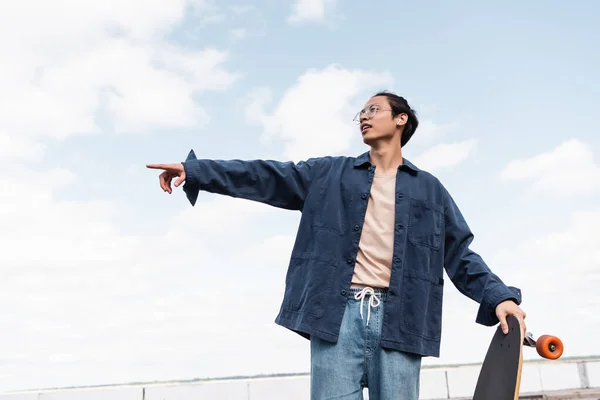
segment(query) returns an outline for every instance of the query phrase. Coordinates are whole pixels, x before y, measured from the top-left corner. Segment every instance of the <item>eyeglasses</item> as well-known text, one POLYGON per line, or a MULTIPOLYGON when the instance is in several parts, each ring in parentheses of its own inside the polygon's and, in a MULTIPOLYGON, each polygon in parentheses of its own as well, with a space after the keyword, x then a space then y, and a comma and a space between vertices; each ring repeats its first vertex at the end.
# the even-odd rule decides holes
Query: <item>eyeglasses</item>
POLYGON ((359 124, 363 113, 366 117, 368 119, 372 118, 379 110, 386 111, 392 111, 390 110, 392 109, 383 107, 377 104, 372 104, 367 107, 367 108, 360 111, 356 114, 353 120, 355 123, 359 124))

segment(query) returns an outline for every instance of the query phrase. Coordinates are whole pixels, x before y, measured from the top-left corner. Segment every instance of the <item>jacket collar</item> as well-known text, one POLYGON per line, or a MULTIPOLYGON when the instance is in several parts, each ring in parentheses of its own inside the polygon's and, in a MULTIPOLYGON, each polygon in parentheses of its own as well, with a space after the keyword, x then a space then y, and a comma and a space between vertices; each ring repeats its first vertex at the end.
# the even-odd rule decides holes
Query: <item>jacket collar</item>
MULTIPOLYGON (((370 161, 369 152, 368 150, 367 152, 363 153, 354 159, 354 167, 358 168, 363 166, 366 165, 371 165, 370 161)), ((413 164, 408 160, 405 158, 403 158, 403 165, 400 166, 400 169, 407 168, 411 170, 416 173, 420 171, 420 169, 413 164)))

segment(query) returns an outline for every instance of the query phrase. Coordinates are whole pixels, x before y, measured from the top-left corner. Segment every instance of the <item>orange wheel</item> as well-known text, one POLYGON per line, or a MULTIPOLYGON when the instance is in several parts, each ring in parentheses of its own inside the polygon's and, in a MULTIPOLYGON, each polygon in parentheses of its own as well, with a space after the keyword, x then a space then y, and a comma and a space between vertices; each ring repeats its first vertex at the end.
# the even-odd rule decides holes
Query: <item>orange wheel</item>
POLYGON ((554 360, 559 358, 563 354, 564 348, 562 341, 558 337, 547 335, 542 335, 537 339, 536 344, 536 349, 538 353, 541 357, 554 360))

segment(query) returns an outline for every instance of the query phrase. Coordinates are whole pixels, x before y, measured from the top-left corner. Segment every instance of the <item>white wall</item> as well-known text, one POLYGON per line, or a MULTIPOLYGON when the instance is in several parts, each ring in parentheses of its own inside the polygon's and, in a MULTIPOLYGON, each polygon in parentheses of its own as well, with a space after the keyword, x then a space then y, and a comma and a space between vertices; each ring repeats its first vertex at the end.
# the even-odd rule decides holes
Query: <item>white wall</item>
MULTIPOLYGON (((142 385, 106 387, 0 394, 0 400, 164 400, 189 400, 208 399, 247 400, 270 399, 304 400, 309 398, 310 382, 308 376, 301 375, 290 377, 268 378, 253 378, 226 380, 204 381, 189 383, 161 383, 142 385)), ((523 367, 521 382, 521 393, 550 391, 555 390, 585 388, 586 384, 590 387, 600 388, 600 358, 583 360, 568 359, 554 361, 526 362, 523 367)), ((421 399, 426 400, 455 398, 472 396, 481 365, 460 365, 456 366, 423 367, 421 378, 421 399)))

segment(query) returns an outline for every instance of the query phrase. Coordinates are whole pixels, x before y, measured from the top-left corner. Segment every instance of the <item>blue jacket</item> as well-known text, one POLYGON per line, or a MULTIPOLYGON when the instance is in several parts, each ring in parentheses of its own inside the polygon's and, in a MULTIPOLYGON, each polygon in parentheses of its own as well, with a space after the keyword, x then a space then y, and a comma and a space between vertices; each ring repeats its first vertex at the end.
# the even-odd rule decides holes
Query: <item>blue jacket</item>
MULTIPOLYGON (((313 335, 332 342, 337 339, 351 281, 375 167, 369 161, 368 152, 356 157, 328 157, 312 158, 298 163, 258 160, 245 161, 197 159, 192 149, 183 165, 187 177, 183 189, 192 205, 196 202, 199 190, 251 200, 285 209, 302 211, 301 218, 286 277, 285 295, 275 322, 307 338, 313 335)), ((381 338, 382 347, 429 356, 439 356, 441 334, 444 270, 459 291, 480 304, 475 322, 489 327, 498 323, 494 308, 502 301, 511 299, 520 305, 521 291, 505 285, 488 267, 479 255, 469 249, 473 235, 453 199, 438 179, 405 160, 397 171, 394 254, 381 338)))

